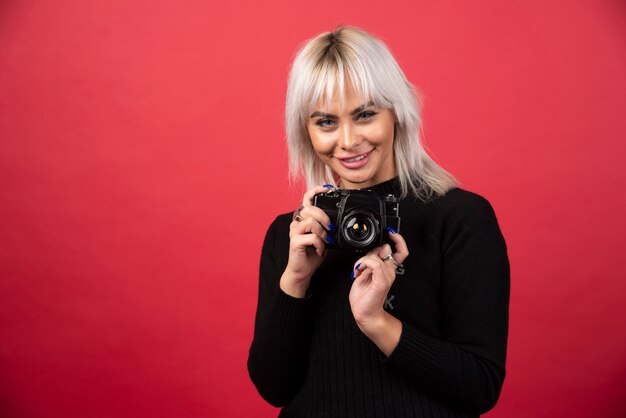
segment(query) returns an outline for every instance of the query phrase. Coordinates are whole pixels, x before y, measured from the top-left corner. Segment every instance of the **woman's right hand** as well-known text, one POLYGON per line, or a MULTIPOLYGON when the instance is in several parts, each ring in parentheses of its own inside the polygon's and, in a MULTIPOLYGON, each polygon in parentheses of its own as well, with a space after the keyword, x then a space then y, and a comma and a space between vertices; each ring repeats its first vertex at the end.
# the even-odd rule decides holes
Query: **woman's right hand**
POLYGON ((305 193, 303 197, 302 206, 298 214, 299 220, 294 219, 290 225, 290 242, 288 263, 280 281, 280 287, 288 295, 299 298, 304 297, 310 283, 311 277, 324 260, 326 243, 331 243, 334 239, 332 232, 334 228, 330 219, 323 210, 312 204, 314 195, 330 190, 327 186, 316 186, 305 193))

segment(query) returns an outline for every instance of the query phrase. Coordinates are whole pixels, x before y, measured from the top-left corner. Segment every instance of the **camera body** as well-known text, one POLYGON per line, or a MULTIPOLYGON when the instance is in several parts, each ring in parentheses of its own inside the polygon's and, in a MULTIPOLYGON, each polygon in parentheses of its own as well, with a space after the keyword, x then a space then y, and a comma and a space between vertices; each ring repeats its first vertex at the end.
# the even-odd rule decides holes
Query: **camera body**
POLYGON ((327 248, 339 248, 357 251, 368 251, 385 243, 391 243, 387 235, 386 228, 390 227, 400 232, 399 199, 393 195, 381 197, 371 190, 359 190, 335 189, 328 192, 315 195, 312 204, 322 209, 329 217, 336 228, 335 233, 335 243, 327 244, 327 248))

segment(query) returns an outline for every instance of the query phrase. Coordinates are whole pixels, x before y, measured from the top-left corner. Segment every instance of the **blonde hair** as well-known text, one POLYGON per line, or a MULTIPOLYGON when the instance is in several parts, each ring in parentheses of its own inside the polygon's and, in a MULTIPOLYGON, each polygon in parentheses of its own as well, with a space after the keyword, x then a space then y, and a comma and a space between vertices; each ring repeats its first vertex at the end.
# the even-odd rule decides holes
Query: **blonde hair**
POLYGON ((308 116, 316 103, 322 100, 328 103, 336 88, 342 103, 346 76, 350 80, 356 93, 376 106, 391 109, 396 117, 394 144, 394 156, 403 198, 410 192, 419 199, 426 200, 436 195, 442 195, 457 185, 456 179, 431 159, 420 142, 421 120, 416 90, 407 79, 389 50, 383 42, 364 31, 355 27, 339 26, 332 32, 323 33, 305 42, 296 55, 290 71, 287 93, 285 118, 290 167, 290 177, 294 182, 303 176, 308 188, 321 184, 335 184, 332 171, 319 158, 314 150, 306 127, 308 116))

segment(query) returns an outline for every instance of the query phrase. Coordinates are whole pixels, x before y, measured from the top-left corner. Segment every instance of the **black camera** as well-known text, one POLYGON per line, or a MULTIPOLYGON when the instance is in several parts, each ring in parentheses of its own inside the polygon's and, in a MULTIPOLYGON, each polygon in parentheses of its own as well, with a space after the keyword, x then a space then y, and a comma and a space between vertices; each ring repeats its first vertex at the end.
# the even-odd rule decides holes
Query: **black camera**
POLYGON ((386 232, 387 226, 392 228, 398 233, 400 229, 399 199, 393 195, 381 197, 371 190, 359 190, 335 189, 325 193, 314 195, 313 205, 322 209, 330 218, 335 228, 335 243, 327 244, 327 248, 340 248, 361 251, 366 251, 386 243, 391 243, 386 232))

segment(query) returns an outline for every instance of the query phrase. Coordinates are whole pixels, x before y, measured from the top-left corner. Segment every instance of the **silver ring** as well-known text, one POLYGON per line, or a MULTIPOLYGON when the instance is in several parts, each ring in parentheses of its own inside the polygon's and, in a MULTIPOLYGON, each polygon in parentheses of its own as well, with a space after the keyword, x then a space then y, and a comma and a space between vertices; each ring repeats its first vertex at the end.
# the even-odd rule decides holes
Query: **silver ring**
POLYGON ((394 264, 397 269, 398 265, 398 264, 393 257, 393 254, 391 253, 386 256, 380 259, 384 262, 391 260, 394 264))
POLYGON ((299 208, 294 211, 292 218, 293 221, 297 221, 299 222, 303 220, 304 218, 303 219, 300 215, 301 210, 305 207, 302 204, 299 208))

